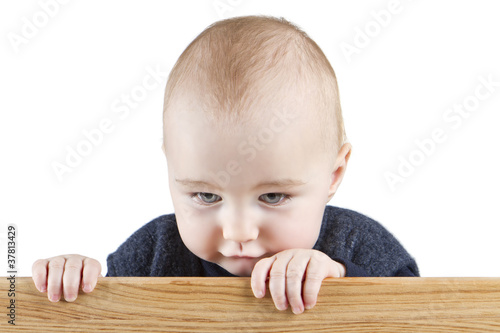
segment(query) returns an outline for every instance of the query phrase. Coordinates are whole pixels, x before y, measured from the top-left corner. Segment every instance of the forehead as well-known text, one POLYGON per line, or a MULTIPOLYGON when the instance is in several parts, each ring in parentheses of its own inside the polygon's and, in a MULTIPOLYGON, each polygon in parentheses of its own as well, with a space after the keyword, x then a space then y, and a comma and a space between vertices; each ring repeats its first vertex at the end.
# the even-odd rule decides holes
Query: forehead
POLYGON ((266 136, 279 137, 289 132, 294 131, 306 132, 317 127, 320 120, 319 112, 314 94, 299 94, 295 89, 285 92, 281 91, 274 94, 260 94, 255 97, 251 107, 245 108, 223 109, 210 103, 209 98, 201 96, 195 90, 180 94, 174 98, 164 119, 164 133, 166 137, 185 134, 189 130, 191 136, 203 133, 210 133, 212 137, 225 137, 233 140, 239 136, 250 136, 260 134, 264 142, 266 136), (181 127, 183 128, 182 133, 175 130, 181 127))
POLYGON ((298 83, 290 85, 281 85, 275 84, 262 86, 258 89, 251 89, 252 93, 244 94, 244 101, 250 100, 251 102, 234 101, 227 105, 221 106, 218 102, 221 97, 215 97, 216 93, 207 88, 197 84, 190 85, 189 87, 179 88, 169 101, 169 109, 165 112, 164 123, 165 130, 175 124, 181 118, 188 119, 195 126, 200 124, 218 129, 220 133, 227 133, 244 130, 254 131, 272 124, 273 118, 277 117, 288 125, 292 122, 305 122, 310 125, 321 119, 323 111, 320 91, 311 85, 306 86, 298 83), (200 121, 196 123, 192 122, 193 118, 200 121))
POLYGON ((167 159, 169 166, 169 170, 174 170, 176 177, 189 177, 206 178, 211 175, 237 170, 248 181, 258 176, 262 178, 284 177, 297 178, 306 170, 313 168, 311 164, 321 152, 315 123, 308 114, 299 108, 303 105, 294 104, 280 107, 268 107, 260 113, 254 119, 233 123, 229 129, 206 114, 200 104, 195 100, 191 98, 175 105, 167 120, 164 133, 166 142, 167 159))

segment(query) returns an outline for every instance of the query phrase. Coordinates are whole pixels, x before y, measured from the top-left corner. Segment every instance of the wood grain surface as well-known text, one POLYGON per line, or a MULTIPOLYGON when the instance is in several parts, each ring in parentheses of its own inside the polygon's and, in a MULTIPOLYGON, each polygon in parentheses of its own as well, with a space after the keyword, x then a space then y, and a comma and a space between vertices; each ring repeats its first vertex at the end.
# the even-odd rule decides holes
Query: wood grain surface
POLYGON ((7 294, 12 285, 7 278, 1 277, 0 303, 3 309, 0 325, 1 332, 180 332, 411 332, 500 332, 500 278, 354 278, 328 279, 324 281, 316 307, 296 316, 289 310, 280 312, 276 310, 269 295, 262 299, 255 299, 251 291, 249 278, 178 278, 110 277, 100 278, 95 291, 90 294, 81 293, 75 302, 70 303, 63 300, 56 303, 49 302, 45 294, 37 291, 30 277, 16 278, 15 284, 16 326, 8 324, 10 298, 7 294))

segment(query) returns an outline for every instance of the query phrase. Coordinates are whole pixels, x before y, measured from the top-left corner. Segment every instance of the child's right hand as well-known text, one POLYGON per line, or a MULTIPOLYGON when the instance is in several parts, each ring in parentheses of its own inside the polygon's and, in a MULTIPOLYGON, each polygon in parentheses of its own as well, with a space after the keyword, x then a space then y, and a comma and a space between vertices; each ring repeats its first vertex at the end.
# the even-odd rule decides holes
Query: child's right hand
POLYGON ((63 292, 66 301, 71 302, 77 299, 80 285, 83 291, 87 293, 92 292, 97 284, 97 279, 101 276, 101 265, 97 260, 76 254, 58 256, 46 259, 40 259, 35 262, 32 267, 32 278, 37 289, 41 292, 46 292, 50 301, 58 302, 63 292))

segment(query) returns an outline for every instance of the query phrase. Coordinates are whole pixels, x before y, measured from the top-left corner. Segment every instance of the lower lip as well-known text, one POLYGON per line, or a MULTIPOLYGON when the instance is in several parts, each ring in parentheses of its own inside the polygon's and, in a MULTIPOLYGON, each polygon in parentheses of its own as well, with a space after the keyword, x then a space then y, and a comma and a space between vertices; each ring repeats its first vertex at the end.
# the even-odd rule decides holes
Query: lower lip
POLYGON ((255 259, 255 257, 241 256, 233 256, 230 258, 243 259, 255 259))

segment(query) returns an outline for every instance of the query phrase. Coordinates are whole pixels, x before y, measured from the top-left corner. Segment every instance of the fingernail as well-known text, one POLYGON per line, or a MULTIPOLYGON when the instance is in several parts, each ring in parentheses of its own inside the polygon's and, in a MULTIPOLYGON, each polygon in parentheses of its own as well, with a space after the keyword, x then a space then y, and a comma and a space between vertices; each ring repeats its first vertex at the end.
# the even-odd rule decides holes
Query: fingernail
POLYGON ((292 307, 292 311, 294 314, 298 314, 302 313, 302 309, 299 307, 292 307))
POLYGON ((91 284, 85 284, 83 288, 83 291, 86 292, 90 292, 92 289, 91 284))
POLYGON ((258 298, 262 298, 264 296, 264 292, 261 290, 256 292, 256 297, 258 298))
POLYGON ((315 304, 307 304, 305 307, 305 309, 309 310, 313 308, 315 304))
POLYGON ((76 296, 72 294, 68 294, 70 295, 65 296, 65 300, 68 302, 72 302, 76 300, 76 296))
POLYGON ((278 305, 277 304, 277 309, 281 311, 283 311, 287 309, 287 306, 282 304, 278 305))
POLYGON ((59 295, 57 294, 51 294, 49 300, 50 298, 50 301, 54 302, 58 302, 59 300, 59 295))
POLYGON ((39 291, 45 293, 47 291, 46 286, 41 286, 39 289, 39 291))

